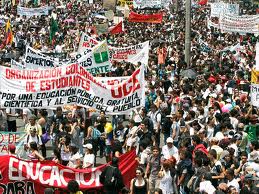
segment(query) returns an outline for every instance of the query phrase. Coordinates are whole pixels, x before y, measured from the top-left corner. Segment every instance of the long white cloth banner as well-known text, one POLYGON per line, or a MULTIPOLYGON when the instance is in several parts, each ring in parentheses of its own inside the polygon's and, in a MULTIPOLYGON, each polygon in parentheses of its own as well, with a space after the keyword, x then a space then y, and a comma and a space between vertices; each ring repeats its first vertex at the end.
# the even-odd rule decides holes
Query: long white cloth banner
POLYGON ((149 51, 149 41, 146 41, 146 42, 131 46, 127 47, 119 48, 113 47, 109 47, 110 54, 110 58, 111 60, 122 61, 126 61, 132 63, 142 62, 141 63, 141 64, 148 65, 149 51))
POLYGON ((47 6, 36 8, 30 8, 22 7, 18 6, 17 9, 17 15, 24 16, 30 16, 28 17, 35 16, 48 15, 49 12, 48 11, 52 8, 48 6, 47 6))
MULTIPOLYGON (((149 41, 146 41, 146 42, 135 45, 132 46, 119 48, 115 47, 108 46, 110 54, 110 60, 123 61, 134 63, 140 62, 145 65, 148 65, 149 51, 149 41)), ((91 37, 84 33, 83 33, 81 37, 80 43, 79 46, 78 53, 83 52, 87 49, 92 48, 98 44, 99 42, 91 37)))
POLYGON ((91 48, 92 48, 98 44, 99 42, 95 39, 89 36, 85 33, 82 33, 80 40, 78 51, 78 53, 84 52, 86 50, 84 49, 91 48))
POLYGON ((25 69, 21 70, 0 66, 0 107, 5 108, 9 107, 18 108, 51 108, 64 105, 78 105, 84 107, 93 108, 111 113, 127 113, 136 108, 143 106, 145 101, 144 84, 144 66, 142 66, 138 69, 127 79, 118 84, 114 82, 109 84, 103 84, 95 78, 87 71, 82 67, 77 64, 68 64, 70 65, 46 69, 33 69, 35 70, 25 69))
POLYGON ((224 32, 234 32, 242 34, 251 33, 258 34, 259 32, 259 15, 247 15, 237 16, 229 14, 222 14, 221 16, 220 14, 219 23, 220 29, 224 32))
POLYGON ((239 4, 231 4, 220 2, 218 3, 211 3, 211 17, 218 17, 222 14, 224 13, 229 14, 238 15, 239 13, 239 4))
POLYGON ((58 58, 51 57, 41 53, 39 50, 34 49, 31 47, 28 46, 26 47, 25 60, 24 60, 26 68, 32 69, 39 68, 47 68, 61 66, 62 64, 62 62, 59 62, 58 58))
POLYGON ((251 102, 253 106, 255 106, 259 107, 259 84, 251 84, 251 95, 250 93, 251 97, 251 102))
POLYGON ((139 9, 146 8, 161 8, 162 4, 162 0, 133 0, 133 7, 136 8, 141 8, 139 9))
POLYGON ((42 69, 51 67, 55 67, 71 63, 78 63, 78 64, 86 69, 94 75, 100 73, 106 73, 110 71, 111 64, 109 60, 109 52, 108 47, 106 41, 103 41, 98 43, 95 47, 90 49, 86 48, 85 48, 84 52, 76 54, 75 58, 70 58, 64 61, 60 61, 59 62, 57 58, 50 57, 43 54, 41 52, 34 49, 30 47, 27 47, 26 52, 25 58, 26 68, 33 69, 38 68, 42 68, 42 69))

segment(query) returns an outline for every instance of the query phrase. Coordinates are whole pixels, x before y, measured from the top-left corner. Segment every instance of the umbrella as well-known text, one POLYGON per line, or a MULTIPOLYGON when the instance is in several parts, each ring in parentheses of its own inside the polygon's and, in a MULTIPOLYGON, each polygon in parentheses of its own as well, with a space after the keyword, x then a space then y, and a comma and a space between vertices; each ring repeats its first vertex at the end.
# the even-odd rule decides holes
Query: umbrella
POLYGON ((182 77, 186 77, 191 79, 195 79, 197 77, 197 73, 192 69, 185 69, 187 70, 183 70, 180 74, 182 77))
POLYGON ((94 15, 95 18, 104 19, 108 19, 104 16, 99 14, 94 15))
POLYGON ((167 41, 160 39, 155 39, 151 41, 150 44, 152 45, 156 45, 160 43, 165 43, 167 41))
POLYGON ((69 22, 67 23, 74 22, 75 22, 75 20, 71 18, 67 18, 69 19, 65 19, 64 22, 69 22))

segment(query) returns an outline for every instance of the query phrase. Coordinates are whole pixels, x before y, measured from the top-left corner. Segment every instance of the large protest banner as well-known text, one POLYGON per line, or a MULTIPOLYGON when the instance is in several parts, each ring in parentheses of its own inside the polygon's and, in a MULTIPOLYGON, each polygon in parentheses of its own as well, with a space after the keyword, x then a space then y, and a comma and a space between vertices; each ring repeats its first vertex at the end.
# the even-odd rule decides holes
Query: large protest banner
POLYGON ((29 16, 27 17, 35 16, 48 15, 49 13, 49 9, 50 11, 51 7, 47 6, 36 8, 30 8, 17 6, 17 15, 24 16, 29 16))
MULTIPOLYGON (((133 73, 128 79, 119 84, 110 85, 101 83, 95 78, 84 68, 76 63, 49 69, 14 69, 6 67, 0 67, 0 107, 7 108, 7 107, 22 108, 52 108, 64 105, 78 105, 83 107, 92 108, 99 110, 103 110, 110 114, 123 113, 127 113, 136 108, 143 106, 145 101, 144 86, 144 67, 143 65, 135 71, 133 73)), ((96 56, 101 58, 103 56, 96 56)))
MULTIPOLYGON (((96 168, 82 169, 75 169, 60 165, 55 163, 51 161, 42 161, 44 162, 22 160, 12 156, 7 155, 5 156, 0 156, 0 161, 6 161, 0 163, 0 193, 9 194, 9 193, 16 194, 21 193, 40 194, 44 194, 44 189, 48 187, 52 187, 56 189, 62 189, 66 190, 67 185, 70 180, 75 180, 79 183, 80 191, 98 190, 102 188, 99 177, 102 171, 108 164, 105 164, 96 168)), ((131 150, 133 151, 127 153, 120 156, 119 168, 122 174, 125 185, 129 187, 130 180, 135 177, 135 171, 137 164, 135 150, 131 150)))
POLYGON ((31 47, 27 46, 26 48, 25 59, 26 68, 34 69, 36 65, 39 68, 47 68, 61 66, 62 64, 62 62, 60 62, 59 63, 58 58, 54 58, 43 54, 38 50, 34 49, 31 47))
POLYGON ((259 32, 259 15, 247 15, 237 16, 229 14, 221 14, 219 20, 219 25, 220 29, 224 32, 233 32, 243 34, 249 33, 253 33, 258 34, 259 32))
POLYGON ((222 14, 226 13, 227 14, 238 15, 239 13, 239 4, 232 4, 220 2, 218 3, 211 3, 211 17, 218 17, 222 14))
POLYGON ((149 49, 149 41, 146 41, 146 42, 131 46, 127 47, 119 48, 113 47, 109 47, 110 55, 110 59, 112 60, 121 61, 125 61, 129 62, 134 63, 140 62, 145 65, 148 65, 149 49))
POLYGON ((251 102, 253 106, 255 106, 259 107, 259 84, 251 84, 251 95, 250 93, 251 97, 251 102))
POLYGON ((21 63, 18 62, 12 59, 11 60, 11 68, 25 69, 26 68, 25 64, 21 63))
MULTIPOLYGON (((123 61, 125 61, 133 63, 140 62, 145 65, 149 64, 148 63, 149 51, 149 43, 147 40, 146 42, 135 45, 132 46, 119 48, 115 47, 108 46, 110 55, 110 60, 123 61)), ((93 47, 100 42, 88 36, 87 34, 83 33, 81 37, 81 40, 79 44, 79 48, 78 52, 84 52, 84 49, 92 48, 93 47)))
POLYGON ((136 10, 136 8, 140 9, 147 8, 161 8, 162 4, 162 0, 133 0, 133 6, 136 10))
POLYGON ((89 36, 85 33, 83 32, 81 36, 78 50, 79 53, 84 51, 86 47, 87 48, 92 48, 99 43, 97 40, 89 36))
POLYGON ((151 14, 138 14, 132 11, 131 11, 128 20, 129 18, 129 22, 134 22, 151 23, 162 23, 163 15, 163 13, 151 14))
POLYGON ((12 144, 16 145, 16 149, 23 149, 23 143, 22 143, 25 136, 25 132, 10 132, 0 131, 0 155, 3 155, 8 154, 8 144, 12 144))

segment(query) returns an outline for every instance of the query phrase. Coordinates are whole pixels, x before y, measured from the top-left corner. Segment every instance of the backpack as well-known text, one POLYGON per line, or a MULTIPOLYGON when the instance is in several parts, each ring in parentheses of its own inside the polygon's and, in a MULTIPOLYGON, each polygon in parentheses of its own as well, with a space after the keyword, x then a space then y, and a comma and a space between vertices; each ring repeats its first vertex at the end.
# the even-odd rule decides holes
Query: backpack
POLYGON ((116 187, 118 182, 118 179, 116 175, 116 168, 112 166, 109 166, 107 169, 106 173, 105 174, 104 186, 107 187, 116 187))

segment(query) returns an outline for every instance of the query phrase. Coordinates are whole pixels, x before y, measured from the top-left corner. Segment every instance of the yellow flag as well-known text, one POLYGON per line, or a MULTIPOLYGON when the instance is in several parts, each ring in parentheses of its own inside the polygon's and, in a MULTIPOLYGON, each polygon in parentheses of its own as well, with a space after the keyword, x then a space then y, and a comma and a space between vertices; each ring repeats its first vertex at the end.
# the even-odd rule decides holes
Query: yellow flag
POLYGON ((252 69, 251 74, 251 83, 259 84, 259 71, 257 71, 254 69, 252 69))

